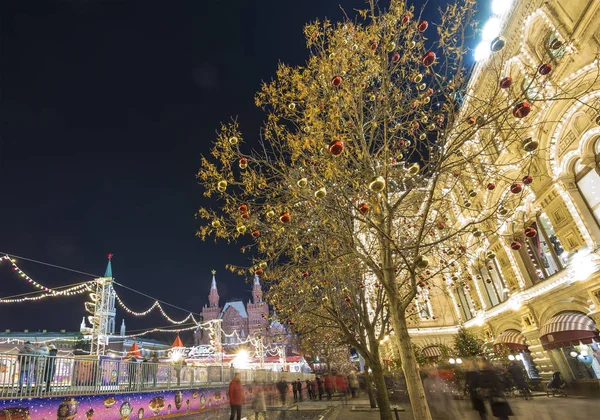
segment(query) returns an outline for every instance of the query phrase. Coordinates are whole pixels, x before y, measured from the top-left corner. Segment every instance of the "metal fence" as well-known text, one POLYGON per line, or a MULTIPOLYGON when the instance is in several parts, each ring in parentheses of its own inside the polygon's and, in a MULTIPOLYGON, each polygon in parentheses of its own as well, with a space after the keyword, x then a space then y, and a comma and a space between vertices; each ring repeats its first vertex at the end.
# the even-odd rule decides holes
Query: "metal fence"
POLYGON ((5 354, 0 353, 0 398, 91 395, 120 392, 136 392, 148 390, 165 390, 215 386, 227 384, 235 373, 240 372, 242 383, 251 383, 255 381, 263 383, 274 383, 282 378, 286 381, 313 379, 315 375, 290 372, 276 372, 264 370, 243 370, 220 366, 198 366, 181 362, 175 363, 170 361, 155 363, 117 359, 103 356, 99 358, 81 357, 63 357, 5 354))

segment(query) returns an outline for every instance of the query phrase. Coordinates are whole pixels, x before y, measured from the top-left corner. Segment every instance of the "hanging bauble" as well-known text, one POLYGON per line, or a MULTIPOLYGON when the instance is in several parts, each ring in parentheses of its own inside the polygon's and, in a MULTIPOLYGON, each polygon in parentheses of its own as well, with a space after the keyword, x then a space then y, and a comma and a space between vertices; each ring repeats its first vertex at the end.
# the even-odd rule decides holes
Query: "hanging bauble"
POLYGON ((429 260, 424 256, 419 256, 416 261, 416 267, 423 269, 427 268, 429 265, 429 260))
POLYGON ((486 283, 492 283, 491 279, 486 279, 486 283))
POLYGON ((307 186, 308 182, 307 178, 301 178, 301 179, 297 181, 297 183, 298 187, 303 188, 307 186))
POLYGON ((405 14, 402 18, 401 22, 402 22, 403 25, 406 25, 410 20, 410 16, 407 14, 405 14))
POLYGON ((366 203, 361 203, 358 208, 361 214, 366 214, 369 210, 370 209, 368 204, 366 203))
POLYGON ((333 87, 337 87, 341 85, 342 81, 342 77, 338 75, 332 78, 331 83, 333 87))
MULTIPOLYGON (((433 131, 437 128, 435 124, 434 123, 430 123, 432 124, 429 124, 427 128, 429 131, 433 131)), ((428 99, 427 97, 426 99, 428 99)))
POLYGON ((360 283, 359 285, 359 289, 360 287, 361 289, 365 288, 365 284, 364 283, 360 283))
POLYGON ((504 216, 508 214, 508 209, 507 209, 503 207, 499 207, 498 212, 501 216, 504 216))
POLYGON ((438 226, 437 224, 438 229, 443 230, 445 227, 445 223, 443 222, 438 222, 438 226))
POLYGON ((222 180, 217 183, 217 188, 220 192, 224 192, 226 189, 227 185, 227 181, 223 180, 222 180))
POLYGON ((524 233, 526 237, 531 238, 537 236, 537 232, 535 228, 531 227, 529 227, 525 229, 524 233))
POLYGON ((309 273, 306 271, 305 270, 302 274, 302 275, 304 278, 308 277, 309 273))
POLYGON ((395 52, 392 57, 392 61, 393 63, 397 63, 398 62, 400 58, 400 54, 397 52, 395 52))
POLYGON ((245 212, 241 214, 241 217, 244 219, 248 219, 249 217, 249 213, 245 212))
POLYGON ((436 59, 436 55, 434 52, 430 51, 431 52, 427 52, 422 58, 422 63, 425 67, 429 67, 430 66, 434 63, 436 59))
POLYGON ((491 191, 492 190, 494 190, 496 186, 495 185, 494 183, 488 183, 486 188, 491 191))
POLYGON ((289 213, 285 212, 281 214, 279 220, 283 223, 288 223, 291 221, 291 217, 289 213))
POLYGON ((252 237, 256 238, 260 237, 260 231, 255 229, 256 230, 253 230, 251 234, 252 236, 252 237))
POLYGON ((259 268, 260 266, 261 268, 266 269, 268 265, 267 262, 263 261, 262 260, 259 264, 259 268))
POLYGON ((502 37, 497 37, 490 43, 490 48, 492 52, 497 52, 503 49, 505 45, 505 39, 502 37))
POLYGON ((421 133, 419 136, 419 140, 423 141, 424 140, 428 137, 427 136, 425 133, 421 133))
POLYGON ((344 144, 342 141, 338 140, 334 140, 330 142, 329 147, 329 151, 331 155, 336 156, 337 156, 341 155, 344 149, 344 144))
POLYGON ((264 270, 260 268, 258 268, 255 270, 255 274, 259 276, 263 276, 264 272, 264 270))
POLYGON ((417 28, 420 33, 421 31, 421 33, 427 30, 428 28, 428 22, 424 20, 420 22, 417 28))
POLYGON ((268 210, 266 213, 266 217, 269 218, 271 218, 275 216, 275 212, 272 210, 268 210))
POLYGON ((496 254, 495 253, 490 251, 486 255, 486 259, 491 260, 493 260, 496 256, 496 254))
POLYGON ((517 194, 521 192, 522 190, 522 185, 519 183, 515 183, 511 185, 510 190, 512 193, 517 194))
POLYGON ((386 50, 389 54, 390 53, 396 48, 396 46, 395 42, 388 42, 390 43, 386 44, 386 50))
POLYGON ((422 74, 418 73, 420 74, 418 74, 414 77, 414 81, 415 83, 419 83, 421 82, 423 78, 422 74))
POLYGON ((229 138, 229 143, 232 145, 236 145, 238 142, 238 138, 235 136, 233 136, 229 138))
POLYGON ((237 228, 236 227, 238 233, 243 234, 245 233, 247 228, 246 227, 245 225, 238 225, 237 228))
POLYGON ((417 89, 421 91, 424 90, 425 90, 427 85, 424 83, 422 83, 418 85, 417 88, 417 89))
POLYGON ((324 198, 327 194, 326 188, 324 187, 323 187, 315 191, 314 195, 315 197, 320 199, 324 198))
POLYGON ((482 116, 478 116, 476 119, 476 123, 478 127, 483 127, 486 123, 486 119, 482 116))
POLYGON ((469 200, 465 200, 467 201, 464 201, 464 207, 469 208, 470 208, 472 204, 469 200))
POLYGON ((377 176, 373 178, 372 179, 369 184, 369 189, 374 192, 382 192, 386 185, 385 180, 382 176, 377 176))
POLYGON ((293 111, 294 109, 295 111, 296 106, 297 105, 293 102, 291 102, 288 106, 289 109, 293 111))
POLYGON ((528 185, 532 183, 533 181, 533 176, 529 175, 527 175, 522 178, 522 180, 523 184, 528 185))
POLYGON ((466 121, 468 125, 474 125, 476 122, 476 117, 474 116, 470 116, 466 121))
POLYGON ((509 76, 502 78, 499 85, 501 89, 508 89, 512 85, 512 81, 511 77, 507 77, 509 76))
POLYGON ((216 220, 213 220, 211 224, 213 228, 219 228, 221 225, 220 221, 215 219, 216 220))
POLYGON ((538 148, 539 144, 537 141, 531 138, 528 138, 523 141, 522 145, 523 149, 527 152, 532 152, 536 150, 538 148))
POLYGON ((370 44, 370 49, 374 51, 375 50, 376 50, 378 46, 378 42, 374 41, 370 44))
POLYGON ((478 229, 479 228, 474 228, 472 231, 473 236, 478 238, 479 237, 481 236, 483 232, 478 229))
POLYGON ((425 287, 425 283, 423 282, 419 282, 418 285, 419 287, 423 288, 425 287))
POLYGON ((513 112, 514 117, 519 118, 523 118, 530 114, 531 109, 531 105, 526 101, 523 101, 518 104, 514 107, 513 112))
POLYGON ((413 176, 419 173, 420 169, 420 165, 419 164, 415 162, 409 167, 407 171, 408 175, 413 176))
POLYGON ((510 246, 512 250, 519 250, 521 247, 521 243, 517 241, 513 241, 510 246))
POLYGON ((345 299, 346 302, 351 302, 351 297, 350 296, 346 296, 345 299))
POLYGON ((563 44, 558 38, 554 38, 550 43, 549 47, 550 47, 551 50, 555 51, 559 49, 563 46, 563 44))
POLYGON ((244 213, 248 211, 248 208, 246 204, 240 204, 238 208, 238 210, 240 213, 244 213))
POLYGON ((468 194, 469 196, 469 197, 473 198, 477 196, 477 191, 474 190, 470 190, 468 194))
POLYGON ((376 96, 373 94, 372 93, 369 97, 369 99, 372 103, 373 102, 376 100, 376 96))
POLYGON ((248 162, 246 158, 241 158, 239 161, 239 167, 242 169, 246 169, 248 165, 248 162))
POLYGON ((538 68, 538 73, 541 75, 548 75, 552 70, 552 65, 549 63, 543 63, 545 64, 541 64, 538 68))

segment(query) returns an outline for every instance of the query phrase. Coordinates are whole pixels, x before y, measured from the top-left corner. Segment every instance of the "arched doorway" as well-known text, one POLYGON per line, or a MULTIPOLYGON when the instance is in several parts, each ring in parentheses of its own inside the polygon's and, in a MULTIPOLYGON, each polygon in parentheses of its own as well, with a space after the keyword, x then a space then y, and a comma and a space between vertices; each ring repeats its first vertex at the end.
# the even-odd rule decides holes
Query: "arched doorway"
POLYGON ((508 360, 513 361, 520 362, 523 366, 529 378, 536 379, 540 377, 539 373, 531 356, 525 336, 520 331, 513 329, 507 329, 498 335, 494 341, 494 351, 497 353, 508 351, 508 360))
POLYGON ((554 357, 559 359, 570 370, 562 373, 574 380, 600 379, 600 337, 593 320, 581 312, 567 311, 556 314, 545 323, 540 331, 540 340, 544 349, 552 353, 554 357))

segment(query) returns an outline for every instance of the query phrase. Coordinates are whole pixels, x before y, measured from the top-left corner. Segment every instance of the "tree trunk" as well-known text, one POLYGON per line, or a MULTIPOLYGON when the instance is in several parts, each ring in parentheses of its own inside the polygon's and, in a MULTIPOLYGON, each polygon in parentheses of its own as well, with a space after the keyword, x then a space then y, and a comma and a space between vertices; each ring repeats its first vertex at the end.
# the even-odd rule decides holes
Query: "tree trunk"
POLYGON ((401 358, 402 368, 404 374, 413 414, 415 420, 430 420, 432 419, 421 380, 411 340, 408 331, 405 318, 403 313, 398 313, 398 306, 390 304, 390 307, 395 306, 392 311, 392 316, 394 331, 394 337, 397 343, 401 358))
POLYGON ((379 408, 381 420, 393 420, 392 414, 387 387, 385 381, 384 372, 382 368, 381 363, 379 361, 373 365, 372 370, 374 380, 377 390, 376 397, 379 408))
POLYGON ((375 393, 373 387, 371 376, 371 374, 367 371, 370 369, 370 365, 366 361, 365 363, 365 372, 364 370, 367 390, 368 395, 371 409, 372 408, 376 408, 377 407, 377 403, 375 397, 375 393))

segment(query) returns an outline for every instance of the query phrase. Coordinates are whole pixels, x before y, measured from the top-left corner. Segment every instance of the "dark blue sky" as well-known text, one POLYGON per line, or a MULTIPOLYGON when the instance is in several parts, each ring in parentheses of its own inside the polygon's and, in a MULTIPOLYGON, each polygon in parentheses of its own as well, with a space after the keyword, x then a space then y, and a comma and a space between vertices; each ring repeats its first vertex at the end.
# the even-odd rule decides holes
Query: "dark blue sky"
MULTIPOLYGON (((316 0, 293 1, 104 0, 62 0, 32 1, 4 0, 0 6, 2 22, 0 68, 1 83, 0 194, 0 250, 93 273, 103 274, 108 252, 114 253, 113 272, 118 281, 151 295, 199 312, 207 297, 212 269, 216 269, 221 298, 250 297, 244 279, 224 271, 225 263, 244 263, 236 245, 205 243, 195 238, 194 212, 202 202, 202 191, 194 179, 202 153, 207 153, 220 122, 237 115, 248 139, 257 134, 262 115, 252 101, 261 81, 272 78, 279 60, 299 65, 306 57, 302 26, 316 17, 341 18, 340 1, 316 0)), ((82 297, 16 305, 0 305, 0 329, 77 329, 83 314, 82 297)), ((21 261, 20 266, 41 283, 54 286, 87 280, 82 276, 21 261)), ((0 265, 0 297, 31 291, 4 265, 0 265)), ((168 324, 156 316, 142 320, 126 318, 127 325, 135 329, 168 324)), ((122 297, 135 309, 144 309, 151 302, 123 290, 122 297)), ((365 3, 361 0, 341 1, 349 13, 365 3)), ((428 6, 431 11, 445 1, 433 0, 428 6)), ((174 318, 184 314, 170 311, 174 318)))

